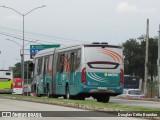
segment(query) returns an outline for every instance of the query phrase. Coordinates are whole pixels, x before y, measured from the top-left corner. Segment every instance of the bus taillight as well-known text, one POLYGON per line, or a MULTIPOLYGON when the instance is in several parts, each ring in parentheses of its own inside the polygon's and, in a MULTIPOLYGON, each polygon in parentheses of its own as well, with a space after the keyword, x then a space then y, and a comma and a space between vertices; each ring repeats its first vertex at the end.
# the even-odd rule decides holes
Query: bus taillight
POLYGON ((82 75, 81 80, 83 84, 86 84, 86 68, 83 68, 82 71, 82 75))
POLYGON ((124 83, 124 70, 122 68, 120 71, 120 85, 124 83))

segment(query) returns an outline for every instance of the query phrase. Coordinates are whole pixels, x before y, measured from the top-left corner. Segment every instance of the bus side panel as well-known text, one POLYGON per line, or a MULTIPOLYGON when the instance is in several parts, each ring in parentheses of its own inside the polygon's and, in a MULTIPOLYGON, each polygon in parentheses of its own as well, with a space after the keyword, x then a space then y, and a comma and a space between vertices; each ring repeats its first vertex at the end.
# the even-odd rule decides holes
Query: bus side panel
MULTIPOLYGON (((74 78, 74 84, 71 84, 69 85, 70 89, 70 95, 76 95, 82 91, 80 91, 81 85, 80 86, 81 82, 81 72, 77 72, 79 71, 75 72, 72 73, 74 78)), ((71 79, 73 79, 72 77, 71 79)))
POLYGON ((13 81, 13 71, 9 70, 0 70, 0 93, 12 93, 13 81))
POLYGON ((37 84, 37 92, 35 93, 40 94, 44 94, 44 78, 43 74, 39 74, 41 75, 37 76, 36 81, 37 79, 36 83, 37 81, 36 86, 37 84))
POLYGON ((57 73, 56 76, 56 94, 59 95, 65 95, 65 91, 66 81, 66 77, 65 73, 57 73))
POLYGON ((0 82, 0 93, 12 93, 12 88, 11 88, 13 85, 13 80, 8 81, 6 82, 7 81, 3 82, 0 82))

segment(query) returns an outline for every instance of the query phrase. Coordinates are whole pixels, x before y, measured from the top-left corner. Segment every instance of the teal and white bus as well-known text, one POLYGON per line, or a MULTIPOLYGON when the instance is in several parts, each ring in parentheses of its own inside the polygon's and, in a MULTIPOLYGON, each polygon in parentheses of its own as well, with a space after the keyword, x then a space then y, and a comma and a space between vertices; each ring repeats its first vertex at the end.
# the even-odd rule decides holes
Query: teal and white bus
POLYGON ((122 47, 113 45, 103 44, 82 44, 80 45, 76 45, 68 46, 57 48, 53 48, 40 51, 35 57, 33 64, 30 65, 30 69, 33 70, 32 85, 32 92, 35 92, 37 96, 46 95, 49 97, 58 97, 62 96, 67 99, 78 99, 83 100, 87 97, 91 97, 91 96, 99 102, 108 102, 111 96, 115 96, 123 93, 124 75, 124 63, 122 47))

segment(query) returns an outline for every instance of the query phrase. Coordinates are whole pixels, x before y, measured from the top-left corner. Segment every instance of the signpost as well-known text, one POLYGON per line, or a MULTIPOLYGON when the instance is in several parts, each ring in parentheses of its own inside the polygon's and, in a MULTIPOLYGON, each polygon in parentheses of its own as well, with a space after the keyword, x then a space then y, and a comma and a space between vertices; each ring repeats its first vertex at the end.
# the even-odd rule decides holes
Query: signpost
POLYGON ((40 45, 30 45, 30 59, 33 59, 34 57, 39 51, 50 48, 56 48, 60 47, 60 44, 51 44, 53 45, 49 44, 48 45, 46 44, 42 44, 40 45))

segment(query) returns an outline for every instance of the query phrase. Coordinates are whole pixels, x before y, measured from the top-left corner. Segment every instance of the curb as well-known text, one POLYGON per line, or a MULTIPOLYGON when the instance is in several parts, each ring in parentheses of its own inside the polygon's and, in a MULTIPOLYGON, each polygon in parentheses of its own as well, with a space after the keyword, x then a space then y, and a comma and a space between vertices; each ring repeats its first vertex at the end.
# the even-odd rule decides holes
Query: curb
MULTIPOLYGON (((122 112, 127 113, 127 111, 123 110, 116 109, 110 108, 97 107, 84 105, 82 104, 68 103, 56 101, 52 101, 45 99, 36 99, 32 98, 34 99, 30 98, 16 97, 12 96, 14 97, 8 96, 0 96, 0 98, 6 99, 10 99, 22 101, 26 101, 40 103, 55 105, 63 106, 68 107, 76 108, 81 109, 93 111, 105 112, 107 113, 112 112, 112 114, 114 114, 118 115, 118 113, 122 112)), ((142 118, 154 120, 160 120, 160 117, 139 117, 137 118, 142 118)))

